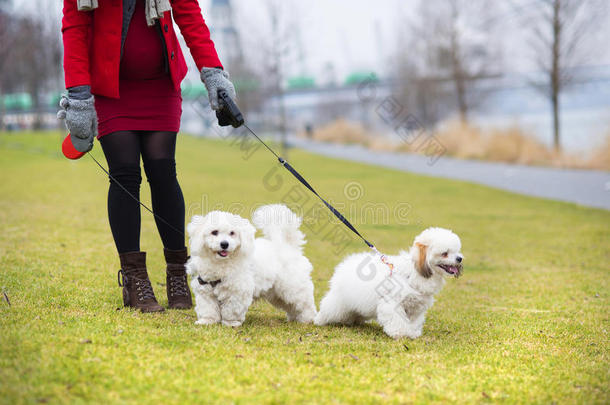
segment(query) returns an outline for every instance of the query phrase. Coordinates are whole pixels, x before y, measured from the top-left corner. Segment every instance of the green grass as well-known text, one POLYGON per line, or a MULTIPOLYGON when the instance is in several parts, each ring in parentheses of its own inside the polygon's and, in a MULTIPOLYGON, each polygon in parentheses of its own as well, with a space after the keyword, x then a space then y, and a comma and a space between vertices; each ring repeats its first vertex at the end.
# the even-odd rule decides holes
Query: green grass
MULTIPOLYGON (((262 301, 253 305, 242 328, 194 326, 194 311, 174 311, 145 315, 123 309, 116 279, 118 263, 106 218, 107 179, 89 158, 71 163, 57 155, 60 133, 0 135, 0 287, 11 301, 0 300, 0 403, 249 403, 283 403, 287 402, 354 403, 504 402, 509 403, 610 403, 608 279, 610 256, 610 212, 526 197, 467 183, 429 178, 319 157, 293 150, 291 160, 323 194, 339 204, 373 242, 390 254, 408 246, 416 234, 430 225, 449 227, 461 236, 466 259, 464 277, 449 281, 429 313, 422 338, 398 342, 387 338, 376 324, 353 328, 287 324, 282 313, 262 301), (400 217, 374 218, 365 208, 372 203, 385 203, 390 213, 399 210, 400 217), (344 187, 355 180, 364 194, 356 201, 345 197, 344 187)), ((280 171, 282 182, 278 190, 265 185, 264 177, 277 165, 263 149, 245 161, 238 145, 180 136, 178 152, 179 176, 190 213, 201 213, 202 207, 241 210, 244 215, 258 204, 290 200, 294 180, 280 171)), ((313 263, 317 303, 326 290, 333 268, 346 253, 364 249, 354 237, 340 254, 325 234, 334 227, 325 214, 316 219, 306 216, 308 240, 306 253, 313 263)), ((143 212, 142 249, 149 252, 149 270, 158 299, 165 305, 163 251, 151 217, 143 212)), ((149 191, 145 185, 142 198, 149 202, 149 191)), ((98 144, 94 154, 104 161, 98 144)))

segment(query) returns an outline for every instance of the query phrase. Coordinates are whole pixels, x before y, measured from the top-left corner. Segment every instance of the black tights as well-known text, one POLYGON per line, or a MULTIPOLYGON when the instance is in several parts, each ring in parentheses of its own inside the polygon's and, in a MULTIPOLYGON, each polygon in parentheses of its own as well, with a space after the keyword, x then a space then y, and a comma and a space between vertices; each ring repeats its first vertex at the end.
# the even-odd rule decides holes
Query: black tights
MULTIPOLYGON (((136 197, 139 198, 141 180, 140 155, 144 164, 144 168, 151 190, 152 208, 156 215, 169 223, 171 227, 155 218, 158 230, 165 248, 171 250, 185 249, 184 234, 185 208, 183 195, 176 176, 175 152, 176 142, 176 133, 168 132, 134 131, 120 131, 103 136, 100 140, 108 165, 111 176, 136 197)), ((141 216, 140 205, 111 180, 108 195, 108 213, 111 230, 118 252, 122 253, 140 251, 140 238, 141 216)))

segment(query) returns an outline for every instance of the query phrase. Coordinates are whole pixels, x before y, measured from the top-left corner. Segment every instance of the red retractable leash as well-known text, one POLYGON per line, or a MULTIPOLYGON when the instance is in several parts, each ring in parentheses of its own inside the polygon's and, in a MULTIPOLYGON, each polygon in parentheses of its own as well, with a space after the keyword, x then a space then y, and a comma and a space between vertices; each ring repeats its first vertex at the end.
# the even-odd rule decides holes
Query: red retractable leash
POLYGON ((77 160, 83 157, 86 153, 87 152, 80 152, 76 149, 72 143, 70 134, 68 134, 68 135, 64 140, 62 143, 62 152, 65 157, 71 160, 77 160))

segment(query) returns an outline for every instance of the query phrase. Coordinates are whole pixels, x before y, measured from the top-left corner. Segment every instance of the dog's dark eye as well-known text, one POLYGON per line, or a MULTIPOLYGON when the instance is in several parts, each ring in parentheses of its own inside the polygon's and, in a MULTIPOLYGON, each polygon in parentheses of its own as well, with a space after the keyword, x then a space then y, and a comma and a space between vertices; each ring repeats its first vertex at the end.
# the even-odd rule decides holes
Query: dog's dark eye
POLYGON ((235 234, 234 230, 233 232, 232 230, 230 233, 230 236, 234 236, 235 234))
POLYGON ((212 235, 217 236, 219 232, 218 230, 215 230, 211 232, 212 235))
POLYGON ((443 252, 442 255, 442 257, 447 258, 448 256, 448 252, 443 252))

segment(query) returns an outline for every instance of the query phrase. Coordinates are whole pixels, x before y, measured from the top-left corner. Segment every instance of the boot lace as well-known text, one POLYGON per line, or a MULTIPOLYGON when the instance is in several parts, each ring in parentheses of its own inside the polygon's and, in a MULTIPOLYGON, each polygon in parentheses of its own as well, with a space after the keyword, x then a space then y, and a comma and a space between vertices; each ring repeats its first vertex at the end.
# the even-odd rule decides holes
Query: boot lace
POLYGON ((135 284, 136 290, 138 293, 138 298, 140 301, 149 300, 155 300, 155 298, 151 283, 148 279, 136 279, 135 284))
POLYGON ((135 277, 128 278, 123 270, 119 270, 117 275, 118 279, 118 283, 120 287, 125 286, 132 282, 136 289, 139 301, 150 300, 156 300, 150 280, 148 278, 144 279, 140 279, 135 277))
POLYGON ((188 289, 187 282, 187 278, 185 274, 179 275, 170 275, 169 280, 169 284, 170 296, 185 296, 189 294, 188 289))

